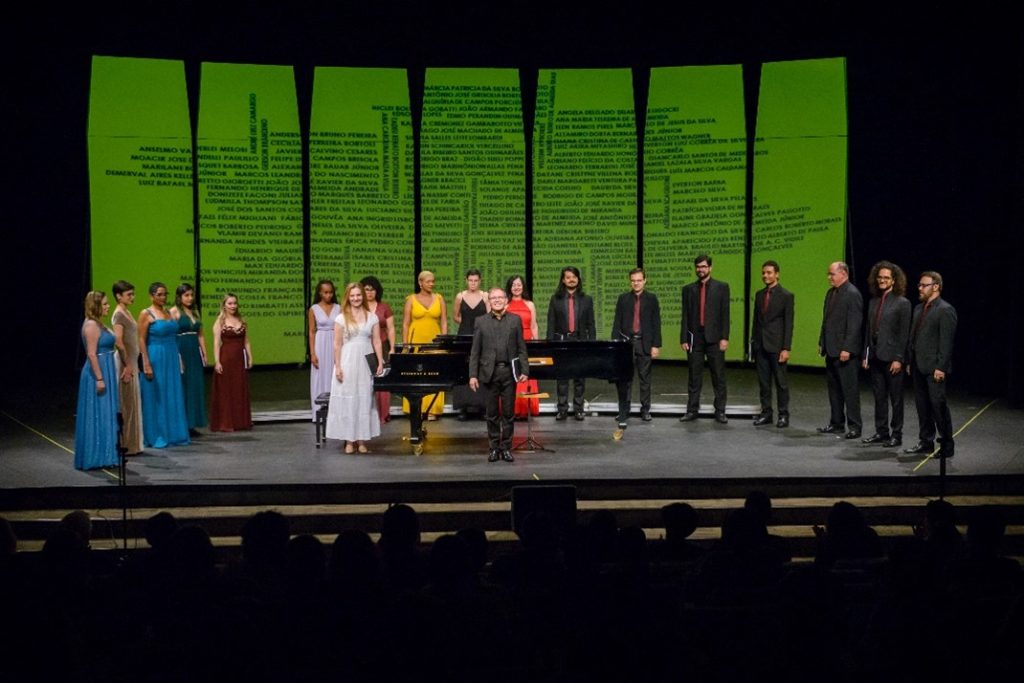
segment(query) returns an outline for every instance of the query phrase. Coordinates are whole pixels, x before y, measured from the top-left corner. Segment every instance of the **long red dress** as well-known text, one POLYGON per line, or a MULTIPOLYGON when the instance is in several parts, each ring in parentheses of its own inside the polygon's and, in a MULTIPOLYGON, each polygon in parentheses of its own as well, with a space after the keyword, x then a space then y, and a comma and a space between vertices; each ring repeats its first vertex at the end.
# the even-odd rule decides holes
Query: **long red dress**
POLYGON ((210 430, 227 432, 252 429, 252 424, 248 376, 245 358, 246 329, 244 325, 240 328, 235 328, 224 325, 221 331, 221 345, 219 359, 224 373, 213 373, 213 382, 210 417, 210 430))
MULTIPOLYGON (((516 390, 517 397, 515 401, 515 418, 526 418, 528 410, 531 415, 539 415, 539 399, 529 399, 519 398, 518 395, 524 393, 536 393, 540 390, 537 380, 530 379, 525 382, 517 383, 516 390)), ((532 314, 524 299, 510 299, 507 307, 508 311, 515 314, 521 318, 523 325, 523 336, 526 341, 533 339, 531 330, 532 314)))

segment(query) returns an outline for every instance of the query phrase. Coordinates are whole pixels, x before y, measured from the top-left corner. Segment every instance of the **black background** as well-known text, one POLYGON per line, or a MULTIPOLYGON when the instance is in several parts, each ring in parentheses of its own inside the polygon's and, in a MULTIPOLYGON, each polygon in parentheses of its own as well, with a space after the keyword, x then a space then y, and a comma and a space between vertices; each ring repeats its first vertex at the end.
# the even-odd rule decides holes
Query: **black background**
MULTIPOLYGON (((195 2, 131 3, 84 3, 73 11, 39 4, 5 17, 4 131, 8 147, 2 265, 8 277, 8 325, 4 325, 3 397, 10 400, 19 382, 74 384, 83 358, 78 334, 82 298, 88 287, 88 189, 86 143, 90 62, 92 54, 185 59, 193 98, 200 61, 295 65, 301 118, 307 118, 313 66, 381 66, 410 68, 413 87, 425 67, 517 67, 528 84, 537 67, 631 67, 642 85, 648 67, 742 63, 750 81, 763 61, 833 57, 847 58, 849 122, 849 261, 860 288, 873 262, 886 257, 902 265, 914 284, 921 269, 937 269, 946 279, 945 297, 958 308, 960 322, 954 366, 956 385, 972 392, 1024 402, 1021 257, 1024 253, 1024 166, 1021 155, 1024 120, 1024 32, 1009 8, 990 9, 977 2, 953 12, 932 4, 926 9, 821 0, 813 3, 701 4, 628 2, 609 8, 529 2, 496 7, 493 2, 403 3, 292 2, 280 4, 195 2)), ((822 295, 827 286, 822 262, 822 295)))

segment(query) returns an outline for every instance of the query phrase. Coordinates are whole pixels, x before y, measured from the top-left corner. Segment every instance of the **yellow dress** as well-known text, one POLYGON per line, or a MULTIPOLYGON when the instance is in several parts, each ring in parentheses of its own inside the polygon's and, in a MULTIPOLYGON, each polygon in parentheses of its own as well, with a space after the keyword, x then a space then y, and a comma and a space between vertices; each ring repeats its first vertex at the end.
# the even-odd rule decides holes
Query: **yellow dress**
MULTIPOLYGON (((441 322, 442 308, 440 295, 435 294, 432 302, 429 308, 424 307, 414 293, 407 298, 411 300, 411 307, 409 336, 410 344, 429 343, 433 341, 436 336, 441 334, 441 322)), ((421 412, 426 412, 428 406, 434 401, 429 414, 440 415, 443 411, 445 397, 443 392, 439 392, 434 400, 435 394, 425 396, 422 401, 421 412)), ((409 413, 409 405, 407 400, 403 398, 403 413, 409 413)))

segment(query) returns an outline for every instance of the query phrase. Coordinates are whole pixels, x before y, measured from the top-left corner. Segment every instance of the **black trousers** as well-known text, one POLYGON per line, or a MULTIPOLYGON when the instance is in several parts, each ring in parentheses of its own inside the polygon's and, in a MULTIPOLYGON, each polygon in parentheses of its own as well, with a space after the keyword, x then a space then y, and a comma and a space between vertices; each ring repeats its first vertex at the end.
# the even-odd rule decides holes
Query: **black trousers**
POLYGON ((884 436, 891 436, 901 440, 904 421, 903 371, 892 375, 889 370, 892 361, 884 361, 872 358, 869 362, 869 371, 874 399, 874 415, 875 433, 884 436), (891 422, 889 418, 889 408, 891 404, 891 422))
POLYGON ((486 385, 488 391, 486 409, 486 418, 489 442, 489 449, 494 450, 510 450, 514 427, 515 382, 510 365, 500 365, 495 368, 490 380, 486 385))
POLYGON ((725 352, 720 349, 718 343, 706 343, 702 330, 694 333, 688 357, 688 368, 689 372, 687 412, 699 413, 705 359, 710 372, 714 394, 714 408, 717 413, 726 411, 727 389, 725 375, 725 352))
MULTIPOLYGON (((585 380, 581 378, 572 379, 573 387, 573 412, 581 414, 584 410, 584 402, 585 380)), ((557 398, 557 408, 558 412, 563 413, 568 411, 568 390, 569 380, 558 380, 556 384, 557 398)))
POLYGON ((922 373, 915 367, 913 371, 914 392, 919 424, 919 441, 928 444, 934 444, 937 434, 943 451, 952 453, 954 444, 951 415, 947 404, 945 382, 936 382, 933 375, 922 373))
POLYGON ((773 382, 776 390, 779 416, 789 416, 789 395, 787 364, 778 362, 779 352, 768 352, 762 349, 756 349, 754 353, 755 366, 757 371, 760 397, 761 415, 772 416, 772 388, 773 382))
MULTIPOLYGON (((643 343, 641 339, 632 340, 635 369, 639 382, 639 394, 642 413, 650 413, 651 401, 651 375, 652 359, 650 354, 644 352, 643 343)), ((631 410, 632 375, 629 381, 617 383, 618 397, 618 420, 622 421, 628 418, 631 410)))
POLYGON ((862 424, 857 370, 859 363, 857 356, 851 356, 849 360, 844 362, 837 357, 826 357, 826 371, 828 391, 831 412, 830 424, 839 429, 847 428, 851 431, 861 432, 862 424))

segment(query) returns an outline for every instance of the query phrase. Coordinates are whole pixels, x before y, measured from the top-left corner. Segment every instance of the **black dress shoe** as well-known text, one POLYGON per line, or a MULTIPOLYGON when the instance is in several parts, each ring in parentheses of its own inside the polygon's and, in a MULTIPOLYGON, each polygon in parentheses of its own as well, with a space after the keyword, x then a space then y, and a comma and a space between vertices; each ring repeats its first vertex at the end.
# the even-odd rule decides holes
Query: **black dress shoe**
POLYGON ((867 444, 881 444, 887 441, 889 437, 881 434, 876 433, 871 436, 863 439, 862 438, 862 443, 867 444))
POLYGON ((686 422, 693 421, 698 419, 698 412, 688 412, 679 418, 679 422, 686 422))
POLYGON ((650 412, 643 412, 641 416, 642 421, 647 422, 649 422, 653 420, 652 416, 650 412))
POLYGON ((772 419, 771 414, 762 414, 758 416, 753 420, 753 426, 761 426, 766 425, 771 423, 772 419))
POLYGON ((514 462, 514 458, 508 449, 504 449, 506 450, 502 450, 500 456, 503 461, 508 462, 514 462))
POLYGON ((904 449, 903 452, 907 454, 930 454, 934 449, 934 445, 926 442, 919 442, 913 447, 904 449))
POLYGON ((720 424, 728 424, 728 419, 725 412, 716 412, 715 417, 715 421, 720 424))
POLYGON ((780 416, 776 424, 776 428, 788 428, 789 424, 789 416, 780 416))
POLYGON ((574 415, 574 419, 577 421, 582 421, 586 418, 583 411, 577 411, 574 415))
POLYGON ((892 437, 883 442, 882 446, 886 448, 896 448, 901 446, 902 442, 901 438, 897 437, 892 437))
POLYGON ((495 462, 499 459, 500 455, 499 451, 495 449, 489 450, 488 462, 495 462))
POLYGON ((861 437, 861 432, 856 430, 850 430, 843 435, 844 439, 850 440, 857 439, 861 437))
POLYGON ((567 412, 565 411, 558 411, 555 416, 555 420, 558 421, 563 421, 567 419, 567 412))
POLYGON ((941 459, 946 459, 954 457, 954 453, 953 449, 946 449, 940 448, 939 452, 935 456, 936 458, 941 459))
POLYGON ((817 428, 817 433, 828 434, 836 434, 842 432, 842 427, 831 424, 821 427, 817 428))

